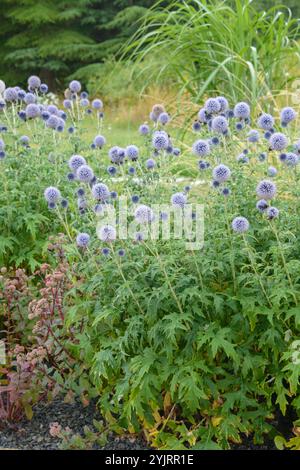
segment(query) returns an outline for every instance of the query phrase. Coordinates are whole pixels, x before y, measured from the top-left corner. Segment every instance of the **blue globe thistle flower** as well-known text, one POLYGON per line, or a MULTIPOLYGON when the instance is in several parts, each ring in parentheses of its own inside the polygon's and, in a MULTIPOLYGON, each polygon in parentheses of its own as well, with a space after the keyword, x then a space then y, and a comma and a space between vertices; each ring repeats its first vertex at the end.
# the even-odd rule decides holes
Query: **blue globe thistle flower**
POLYGON ((88 203, 86 199, 84 198, 78 198, 77 201, 77 206, 78 208, 80 213, 83 214, 88 206, 88 203))
POLYGON ((72 107, 72 101, 68 99, 66 99, 63 101, 63 105, 65 109, 71 109, 72 107))
POLYGON ((208 114, 215 114, 220 112, 221 108, 221 104, 217 98, 209 98, 205 103, 205 110, 206 110, 208 114))
POLYGON ((271 181, 267 180, 263 180, 257 184, 256 192, 257 196, 261 199, 271 199, 276 195, 277 189, 275 183, 271 181))
POLYGON ((155 104, 152 108, 152 112, 157 119, 160 115, 161 114, 165 112, 165 109, 163 105, 161 104, 155 104))
POLYGON ((52 115, 47 119, 46 124, 47 127, 52 129, 56 129, 59 123, 59 120, 57 116, 53 115, 52 115))
POLYGON ((56 129, 59 133, 60 132, 64 131, 65 126, 65 122, 62 118, 58 118, 58 123, 56 129))
POLYGON ((178 148, 173 148, 173 155, 177 157, 178 156, 181 154, 181 150, 178 148))
POLYGON ((228 100, 223 96, 219 96, 216 98, 220 105, 220 112, 224 112, 227 111, 227 110, 229 106, 228 100))
POLYGON ((291 107, 286 107, 282 109, 280 114, 281 122, 287 124, 294 120, 297 116, 297 114, 295 110, 291 107))
POLYGON ((193 153, 198 156, 204 156, 209 154, 210 152, 210 147, 208 142, 204 140, 196 140, 198 141, 194 142, 192 149, 193 149, 193 153))
POLYGON ((273 177, 275 177, 276 176, 278 172, 276 168, 272 166, 270 166, 267 171, 268 175, 268 176, 273 177))
POLYGON ((220 182, 216 180, 213 180, 212 183, 212 187, 216 188, 220 186, 220 182))
POLYGON ((58 188, 50 186, 51 187, 46 188, 44 192, 44 196, 45 198, 48 203, 52 202, 56 203, 61 197, 61 194, 58 188))
POLYGON ((268 207, 268 203, 265 199, 261 199, 256 203, 256 207, 260 212, 264 212, 268 207))
POLYGON ((112 226, 110 225, 106 225, 97 230, 98 237, 99 237, 101 241, 110 243, 111 242, 115 241, 117 237, 116 229, 112 226))
POLYGON ((68 200, 66 199, 62 199, 61 202, 61 207, 65 209, 68 207, 68 200))
POLYGON ((230 189, 226 187, 222 189, 222 193, 225 197, 226 196, 230 195, 230 189))
POLYGON ((25 110, 27 119, 32 119, 37 117, 40 115, 40 111, 38 106, 36 104, 32 103, 32 104, 27 105, 25 110))
MULTIPOLYGON (((28 136, 26 135, 22 135, 24 136, 21 136, 19 140, 21 144, 25 145, 29 145, 30 140, 28 136)), ((0 147, 1 149, 1 144, 0 147)))
POLYGON ((226 118, 222 116, 217 116, 212 119, 211 127, 213 131, 218 133, 222 134, 228 130, 228 122, 226 118))
POLYGON ((138 195, 134 195, 131 197, 131 201, 134 203, 138 203, 140 198, 139 197, 138 195))
POLYGON ((158 150, 165 149, 168 147, 169 143, 169 138, 167 133, 163 131, 157 131, 153 133, 152 142, 153 147, 158 150))
POLYGON ((80 98, 85 99, 87 99, 89 95, 88 94, 86 91, 82 91, 80 94, 80 98))
POLYGON ((218 145, 220 142, 219 138, 215 136, 210 140, 210 143, 213 145, 218 145))
POLYGON ((29 89, 33 90, 38 89, 39 89, 41 85, 41 81, 39 77, 33 75, 28 78, 28 85, 29 89))
POLYGON ((106 247, 103 247, 101 251, 104 256, 108 256, 110 253, 110 249, 106 247))
POLYGON ((184 187, 185 194, 186 193, 190 192, 191 188, 191 186, 187 185, 184 187))
POLYGON ((92 102, 92 107, 97 110, 99 110, 103 108, 103 102, 99 99, 94 99, 92 102))
POLYGON ((266 160, 267 156, 268 155, 264 152, 262 153, 260 153, 258 157, 259 161, 263 162, 264 161, 266 160))
POLYGON ((47 111, 43 111, 41 114, 41 116, 43 120, 43 121, 47 121, 49 119, 50 115, 51 114, 47 111))
POLYGON ((141 205, 137 207, 134 214, 135 218, 136 221, 141 224, 145 224, 150 222, 154 220, 154 214, 152 210, 149 206, 145 205, 141 205))
POLYGON ((80 92, 81 90, 81 83, 79 81, 75 80, 74 80, 72 81, 71 81, 69 85, 69 89, 70 89, 72 93, 76 93, 76 94, 80 92))
POLYGON ((288 125, 289 124, 285 122, 281 122, 281 126, 282 128, 286 128, 288 125))
POLYGON ((244 128, 244 124, 242 122, 238 122, 237 124, 236 122, 236 130, 240 131, 244 128))
POLYGON ((93 179, 94 175, 94 173, 91 167, 85 164, 79 167, 76 172, 76 176, 79 181, 85 182, 89 182, 93 179))
POLYGON ((213 176, 214 180, 219 182, 222 183, 226 181, 230 178, 231 174, 231 172, 229 168, 225 165, 223 164, 221 164, 219 165, 213 169, 213 176))
POLYGON ((63 110, 59 110, 58 113, 58 117, 59 117, 65 121, 67 120, 67 115, 63 110))
POLYGON ((244 217, 241 216, 234 218, 232 222, 232 228, 235 232, 239 233, 243 233, 247 231, 249 228, 249 223, 247 219, 244 217))
POLYGON ((117 200, 118 195, 119 194, 115 191, 111 191, 110 193, 110 197, 115 200, 116 198, 117 200))
POLYGON ((158 116, 157 116, 151 111, 149 115, 149 119, 154 122, 157 122, 158 118, 158 116))
POLYGON ((36 103, 36 96, 32 93, 28 92, 30 93, 26 93, 25 96, 24 100, 26 104, 31 104, 36 103))
POLYGON ((287 154, 285 153, 281 153, 279 156, 280 161, 285 162, 287 157, 287 154))
POLYGON ((96 147, 101 148, 105 145, 106 141, 105 137, 101 135, 97 135, 94 139, 93 143, 94 143, 96 147))
POLYGON ((69 159, 68 164, 69 168, 74 171, 76 171, 80 166, 85 165, 86 165, 86 161, 84 157, 80 155, 74 155, 69 159))
POLYGON ((18 98, 22 101, 24 100, 26 96, 26 92, 23 90, 19 90, 18 93, 18 98))
POLYGON ((169 144, 166 149, 166 153, 169 154, 173 154, 173 149, 172 145, 169 144))
POLYGON ((117 164, 121 164, 123 161, 125 157, 125 153, 124 150, 117 146, 115 146, 111 148, 108 153, 110 158, 111 162, 117 164))
POLYGON ((279 215, 279 210, 277 208, 272 206, 273 207, 269 207, 266 211, 267 216, 269 220, 271 220, 278 217, 279 215))
POLYGON ((80 100, 80 104, 82 107, 86 107, 89 106, 89 100, 86 98, 84 98, 80 100))
POLYGON ((250 108, 248 104, 244 102, 240 102, 236 104, 234 108, 234 114, 235 118, 244 119, 246 119, 250 117, 250 108))
POLYGON ((260 134, 257 130, 253 129, 249 131, 248 136, 247 138, 249 142, 254 143, 258 142, 260 138, 260 134))
POLYGON ((47 84, 43 83, 40 85, 40 92, 43 94, 47 94, 48 92, 48 88, 47 84))
POLYGON ((234 118, 234 111, 232 109, 228 109, 230 110, 226 111, 226 116, 229 120, 230 119, 234 118))
POLYGON ((296 166, 299 162, 299 156, 297 154, 290 152, 289 151, 286 155, 285 163, 289 166, 293 167, 296 166))
POLYGON ((128 168, 128 172, 130 175, 134 175, 136 172, 135 168, 131 166, 128 168))
POLYGON ((110 166, 107 168, 107 172, 111 175, 113 176, 114 175, 118 172, 117 171, 116 167, 112 166, 110 166))
POLYGON ((183 193, 179 192, 174 194, 171 196, 171 203, 174 207, 178 207, 183 208, 187 202, 187 196, 183 193))
POLYGON ((93 143, 90 145, 91 149, 95 149, 96 147, 95 143, 93 143))
POLYGON ((56 203, 54 202, 49 202, 48 205, 48 209, 52 210, 56 208, 56 203))
POLYGON ((202 123, 207 123, 210 118, 210 116, 206 109, 205 108, 201 108, 198 113, 198 118, 201 124, 202 123))
POLYGON ((9 87, 5 89, 3 95, 5 101, 10 102, 17 101, 18 97, 18 93, 16 89, 11 87, 9 87))
POLYGON ((85 195, 85 191, 84 188, 79 188, 76 192, 77 196, 80 197, 84 196, 85 195))
POLYGON ((277 132, 277 133, 272 134, 269 140, 271 149, 274 150, 278 151, 282 150, 286 148, 288 144, 288 140, 285 134, 277 132))
POLYGON ((71 125, 68 129, 68 133, 71 134, 73 134, 75 132, 75 128, 72 126, 71 125))
POLYGON ((78 247, 82 248, 86 248, 89 245, 90 241, 90 235, 86 233, 82 232, 84 233, 79 233, 76 238, 76 242, 78 247))
POLYGON ((150 129, 148 125, 147 124, 144 124, 140 125, 139 129, 139 133, 142 135, 148 135, 150 131, 150 129))
POLYGON ((119 249, 118 252, 118 256, 123 257, 125 256, 125 250, 123 249, 119 249))
POLYGON ((103 119, 104 117, 104 113, 103 112, 99 112, 98 115, 100 119, 103 119))
POLYGON ((258 126, 262 129, 265 130, 269 130, 273 128, 274 124, 274 119, 272 115, 265 113, 264 113, 260 115, 257 121, 258 126))
POLYGON ((204 170, 208 168, 207 163, 206 161, 200 160, 199 159, 198 166, 200 170, 204 170))
POLYGON ((201 130, 201 123, 197 120, 195 120, 192 125, 192 127, 193 131, 197 132, 201 130))
POLYGON ((108 185, 106 185, 102 183, 97 183, 99 184, 95 184, 92 188, 92 194, 95 199, 99 201, 103 201, 108 200, 110 196, 110 192, 107 186, 108 185))
POLYGON ((156 165, 156 164, 155 160, 150 158, 150 160, 149 158, 146 162, 146 168, 149 170, 153 169, 156 165))
POLYGON ((168 123, 170 121, 170 117, 167 112, 163 112, 159 115, 158 119, 160 123, 164 125, 168 123))
POLYGON ((137 146, 133 145, 130 145, 126 147, 125 151, 125 155, 128 159, 132 161, 136 161, 138 158, 139 154, 139 150, 137 146))
POLYGON ((51 104, 47 106, 47 110, 49 114, 50 113, 52 115, 58 115, 58 107, 55 105, 51 104))
POLYGON ((69 181, 73 181, 75 178, 75 174, 73 173, 69 173, 68 172, 67 177, 69 181))

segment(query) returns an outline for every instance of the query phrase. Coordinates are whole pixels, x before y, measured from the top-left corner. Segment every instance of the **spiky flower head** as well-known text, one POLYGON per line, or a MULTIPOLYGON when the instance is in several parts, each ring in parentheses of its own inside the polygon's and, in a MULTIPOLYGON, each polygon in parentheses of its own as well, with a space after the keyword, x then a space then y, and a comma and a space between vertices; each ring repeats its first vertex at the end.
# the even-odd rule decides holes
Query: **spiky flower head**
POLYGON ((249 142, 254 143, 258 142, 260 138, 260 134, 259 131, 258 131, 254 129, 251 130, 250 130, 247 137, 249 142))
POLYGON ((258 184, 256 188, 256 193, 259 198, 268 200, 273 198, 276 194, 277 190, 275 183, 269 180, 263 180, 258 183, 258 184))
MULTIPOLYGON (((26 93, 24 99, 25 103, 28 104, 36 103, 36 96, 32 93, 26 93)), ((20 93, 19 91, 18 96, 20 93)))
POLYGON ((43 94, 47 94, 48 92, 48 85, 44 83, 43 82, 40 86, 40 92, 43 94))
POLYGON ((110 243, 116 240, 117 236, 116 229, 111 225, 107 225, 100 227, 97 231, 98 237, 99 237, 101 241, 110 243))
POLYGON ((164 131, 157 131, 153 133, 152 142, 153 147, 158 150, 165 149, 168 147, 169 143, 169 139, 168 134, 164 131))
POLYGON ((198 118, 201 123, 207 123, 208 119, 208 114, 206 109, 205 108, 201 108, 198 113, 198 118))
POLYGON ((139 129, 139 133, 142 135, 148 135, 150 131, 150 129, 148 125, 147 124, 144 124, 140 125, 139 129))
POLYGON ((80 166, 85 165, 86 165, 86 161, 84 157, 80 155, 74 155, 69 159, 68 164, 70 169, 74 171, 76 171, 80 166))
POLYGON ((61 194, 58 188, 50 186, 51 187, 46 188, 44 192, 44 196, 45 198, 48 203, 52 202, 56 203, 61 197, 61 194))
POLYGON ((260 212, 264 212, 268 207, 268 203, 265 199, 261 199, 256 203, 256 207, 260 212))
POLYGON ((41 81, 39 77, 34 75, 28 78, 28 85, 29 89, 34 90, 40 88, 41 84, 41 81))
POLYGON ((101 135, 97 135, 94 139, 94 141, 93 142, 96 147, 101 148, 105 145, 106 141, 105 137, 101 135))
POLYGON ((126 147, 125 151, 125 155, 128 159, 132 161, 136 161, 138 158, 139 154, 139 150, 137 146, 133 145, 130 145, 126 147))
POLYGON ((269 140, 271 149, 273 150, 280 151, 286 148, 288 144, 288 140, 285 134, 278 132, 276 132, 271 135, 269 140))
POLYGON ((246 119, 250 117, 250 108, 248 104, 244 102, 240 102, 236 104, 234 108, 234 117, 241 119, 246 119))
POLYGON ((79 93, 81 90, 81 85, 79 81, 75 80, 71 81, 69 85, 69 90, 70 88, 71 92, 75 93, 79 93))
POLYGON ((159 115, 158 119, 160 123, 164 125, 168 123, 170 121, 170 117, 168 113, 164 112, 163 112, 159 115))
POLYGON ((276 207, 273 206, 269 207, 266 211, 266 212, 268 219, 272 220, 273 219, 278 217, 279 215, 279 211, 276 207))
POLYGON ((103 108, 103 102, 99 99, 94 99, 92 102, 92 107, 97 110, 99 110, 103 108))
POLYGON ((24 136, 21 136, 19 140, 21 144, 25 145, 29 145, 30 140, 28 136, 26 135, 22 135, 24 136))
POLYGON ((180 192, 176 193, 171 196, 171 204, 175 207, 183 208, 187 202, 187 197, 184 193, 180 192))
POLYGON ((286 155, 285 162, 287 165, 291 167, 296 166, 299 162, 299 156, 297 154, 290 152, 289 151, 286 155))
POLYGON ((46 122, 46 126, 51 129, 56 129, 59 123, 59 119, 56 115, 52 114, 54 115, 50 115, 46 122))
POLYGON ((217 99, 220 105, 220 112, 224 112, 228 109, 229 105, 228 100, 223 96, 218 96, 217 99))
POLYGON ((89 182, 93 179, 94 175, 94 173, 91 167, 85 164, 83 165, 82 165, 77 169, 76 174, 77 179, 83 182, 89 182))
POLYGON ((143 224, 149 223, 149 222, 153 221, 154 217, 154 214, 152 210, 149 206, 145 205, 141 205, 137 207, 134 213, 135 219, 138 223, 143 224))
POLYGON ((149 158, 146 162, 146 168, 150 170, 154 168, 156 165, 156 164, 155 160, 150 158, 150 160, 149 158))
POLYGON ((222 183, 226 181, 230 178, 231 174, 231 172, 229 168, 225 165, 223 164, 221 164, 219 165, 213 169, 213 176, 214 180, 220 182, 218 183, 222 183))
POLYGON ((152 107, 152 110, 153 118, 154 116, 157 120, 160 115, 161 114, 165 112, 165 109, 163 105, 161 104, 156 104, 152 107))
POLYGON ((82 248, 86 248, 90 242, 90 235, 86 233, 82 232, 84 233, 79 233, 76 238, 76 242, 78 247, 82 248))
POLYGON ((239 233, 243 233, 247 231, 249 228, 249 224, 248 220, 245 217, 239 216, 235 218, 234 218, 232 222, 232 228, 235 232, 239 233))
POLYGON ((100 183, 96 183, 98 184, 93 185, 92 189, 92 193, 93 197, 97 200, 105 201, 105 200, 109 199, 110 195, 110 193, 109 189, 106 184, 100 183))
POLYGON ((274 119, 272 115, 267 113, 264 113, 260 115, 257 121, 258 126, 264 130, 269 130, 273 128, 274 124, 274 119))
POLYGON ((215 132, 222 134, 224 134, 228 129, 228 123, 227 119, 223 116, 217 116, 213 118, 211 124, 211 129, 215 132))
POLYGON ((295 110, 291 107, 286 107, 282 109, 280 114, 281 122, 287 124, 294 120, 297 116, 297 114, 295 110))
POLYGON ((268 166, 267 174, 268 172, 268 176, 273 177, 275 177, 276 176, 278 172, 276 168, 274 166, 270 166, 269 168, 268 166))
POLYGON ((5 101, 10 102, 17 101, 18 97, 18 93, 16 89, 11 87, 9 87, 5 89, 3 95, 5 101))
POLYGON ((221 111, 221 105, 218 99, 216 98, 209 98, 205 103, 205 110, 206 110, 208 114, 215 114, 221 111))
POLYGON ((200 139, 195 142, 194 143, 192 149, 193 149, 193 153, 198 156, 204 156, 209 154, 210 152, 210 147, 208 142, 200 139))

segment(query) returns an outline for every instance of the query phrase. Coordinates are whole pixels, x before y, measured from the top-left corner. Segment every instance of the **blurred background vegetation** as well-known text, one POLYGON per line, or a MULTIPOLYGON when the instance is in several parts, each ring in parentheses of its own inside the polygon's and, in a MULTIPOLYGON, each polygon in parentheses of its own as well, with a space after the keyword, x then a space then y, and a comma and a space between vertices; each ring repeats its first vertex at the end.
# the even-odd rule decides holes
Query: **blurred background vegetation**
POLYGON ((287 85, 282 61, 293 70, 299 57, 297 46, 300 0, 273 1, 269 0, 240 1, 236 0, 189 0, 183 1, 165 0, 157 2, 146 0, 0 0, 0 78, 10 85, 24 85, 29 74, 38 74, 55 91, 62 91, 71 78, 79 78, 91 94, 101 93, 107 101, 124 100, 157 85, 162 89, 176 89, 190 94, 197 100, 207 91, 222 89, 234 97, 242 95, 254 99, 287 85))

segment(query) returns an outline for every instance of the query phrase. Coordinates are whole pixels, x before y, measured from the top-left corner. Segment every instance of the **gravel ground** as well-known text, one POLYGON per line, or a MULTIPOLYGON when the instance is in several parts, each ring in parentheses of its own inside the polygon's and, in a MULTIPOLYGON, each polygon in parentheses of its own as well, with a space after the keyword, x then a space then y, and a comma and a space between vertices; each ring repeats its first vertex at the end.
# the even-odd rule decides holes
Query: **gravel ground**
MULTIPOLYGON (((28 450, 54 450, 59 448, 60 439, 52 437, 49 433, 49 423, 58 422, 63 428, 67 427, 71 428, 73 432, 82 434, 83 427, 86 425, 93 429, 93 419, 100 420, 101 416, 95 410, 95 406, 92 402, 88 407, 83 407, 81 403, 68 404, 56 399, 50 403, 40 403, 35 408, 33 417, 31 421, 25 420, 17 424, 16 429, 8 429, 0 430, 0 449, 4 448, 28 450)), ((108 450, 147 450, 147 444, 141 440, 131 438, 121 438, 114 436, 110 436, 106 445, 103 449, 108 450)))

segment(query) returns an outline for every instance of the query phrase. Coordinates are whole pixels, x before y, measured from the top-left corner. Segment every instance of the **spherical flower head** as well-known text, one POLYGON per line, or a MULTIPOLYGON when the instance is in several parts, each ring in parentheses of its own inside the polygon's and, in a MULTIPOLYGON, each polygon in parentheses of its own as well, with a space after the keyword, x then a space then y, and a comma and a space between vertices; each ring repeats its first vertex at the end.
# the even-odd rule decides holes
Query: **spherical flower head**
POLYGON ((51 129, 56 129, 59 123, 59 121, 58 117, 54 115, 50 115, 46 122, 46 126, 51 129))
POLYGON ((256 203, 256 207, 260 212, 264 212, 268 207, 268 203, 265 199, 261 199, 256 203))
POLYGON ((136 161, 138 158, 139 154, 139 150, 137 146, 133 145, 130 145, 126 147, 125 151, 125 155, 128 159, 132 161, 136 161))
POLYGON ((152 113, 155 118, 156 118, 157 120, 160 115, 161 114, 165 112, 165 109, 163 105, 161 104, 155 104, 152 109, 152 113))
POLYGON ((232 230, 238 233, 242 233, 246 232, 249 228, 249 223, 247 219, 244 217, 240 216, 235 218, 234 219, 232 222, 232 230))
POLYGON ((222 134, 224 134, 228 129, 228 122, 226 118, 222 116, 217 116, 213 118, 211 124, 211 129, 215 132, 222 134))
POLYGON ((270 207, 266 210, 266 212, 268 219, 272 220, 273 219, 278 217, 279 215, 279 210, 275 207, 272 206, 270 207))
POLYGON ((271 135, 269 140, 271 149, 273 150, 280 151, 286 148, 288 144, 288 140, 285 134, 278 132, 276 132, 271 135))
POLYGON ((90 235, 86 233, 79 233, 76 238, 76 242, 78 247, 82 248, 86 248, 89 245, 90 241, 90 235))
POLYGON ((28 104, 36 103, 36 96, 32 93, 26 93, 25 97, 24 98, 25 103, 28 104))
POLYGON ((101 183, 96 183, 92 188, 92 194, 95 199, 100 201, 104 201, 110 198, 110 193, 109 189, 105 184, 101 183))
POLYGON ((134 203, 138 203, 140 198, 139 197, 138 195, 134 195, 131 197, 131 201, 134 203))
POLYGON ((258 130, 253 129, 249 131, 248 136, 248 138, 247 136, 249 142, 254 143, 258 142, 260 138, 260 134, 258 130))
POLYGON ((110 249, 106 247, 102 248, 101 252, 104 256, 108 256, 110 253, 110 249))
POLYGON ((125 250, 123 249, 119 249, 118 252, 118 256, 123 257, 125 256, 125 250))
POLYGON ((195 142, 194 143, 192 149, 193 149, 193 153, 198 156, 204 156, 209 154, 210 152, 210 147, 208 142, 200 139, 195 142))
POLYGON ((32 104, 27 105, 25 110, 27 119, 32 119, 38 117, 40 114, 40 110, 38 106, 36 104, 32 103, 32 104))
POLYGON ((240 131, 244 128, 244 124, 242 122, 238 122, 236 125, 236 130, 240 131))
POLYGON ((141 205, 137 207, 134 214, 135 218, 135 219, 138 223, 143 224, 150 223, 154 218, 154 214, 152 210, 149 206, 145 205, 141 205))
POLYGON ((201 123, 197 120, 193 122, 192 127, 193 131, 197 132, 201 130, 201 123))
POLYGON ((236 104, 234 108, 234 116, 237 118, 242 119, 246 119, 250 117, 250 108, 248 104, 244 102, 240 102, 236 104))
POLYGON ((154 122, 157 122, 158 118, 158 116, 157 116, 152 112, 150 112, 149 117, 150 120, 154 122))
POLYGON ((89 100, 86 98, 82 98, 80 101, 80 105, 83 107, 85 107, 89 106, 89 100))
POLYGON ((85 164, 79 167, 76 172, 76 176, 79 181, 85 182, 89 182, 93 179, 94 175, 92 168, 85 164))
POLYGON ((58 107, 55 105, 50 104, 50 105, 47 106, 47 110, 49 114, 50 113, 52 115, 58 115, 58 107))
POLYGON ((72 101, 68 99, 66 99, 63 101, 63 105, 65 109, 69 109, 68 110, 72 108, 72 101))
POLYGON ((282 109, 280 114, 281 122, 287 124, 294 120, 297 116, 297 114, 295 110, 291 107, 286 107, 282 109))
POLYGON ((169 143, 169 138, 166 132, 162 131, 157 131, 153 133, 152 142, 153 147, 158 150, 165 149, 168 147, 169 143))
POLYGON ((44 83, 42 83, 40 87, 40 92, 43 94, 47 94, 48 92, 48 85, 44 83))
POLYGON ((109 151, 109 156, 112 163, 119 164, 123 163, 123 161, 125 157, 125 151, 121 148, 117 146, 113 146, 109 151))
POLYGON ((149 158, 146 162, 146 168, 149 170, 153 169, 156 165, 156 164, 155 160, 150 158, 150 160, 149 158))
POLYGON ((220 105, 220 112, 224 112, 227 111, 227 110, 229 106, 228 100, 223 96, 219 96, 218 98, 217 96, 217 99, 220 105))
POLYGON ((58 132, 62 132, 64 130, 65 126, 65 122, 62 118, 58 118, 58 123, 56 129, 58 132))
POLYGON ((201 108, 198 113, 198 118, 201 123, 207 123, 208 119, 208 114, 205 108, 201 108))
POLYGON ((68 207, 68 200, 66 199, 62 199, 61 202, 61 207, 65 209, 68 207))
POLYGON ((173 153, 173 148, 171 144, 169 142, 169 144, 166 149, 166 153, 171 154, 173 153))
POLYGON ((69 173, 67 174, 67 178, 69 181, 73 181, 75 178, 75 174, 73 173, 69 173))
POLYGON ((187 196, 183 193, 179 192, 174 194, 171 196, 171 204, 175 207, 183 208, 187 202, 187 196))
POLYGON ((275 177, 276 176, 278 172, 276 168, 272 166, 270 166, 267 171, 268 175, 268 176, 273 177, 275 177))
POLYGON ((290 152, 289 151, 286 155, 285 162, 288 166, 292 167, 296 166, 299 162, 299 156, 297 154, 290 152))
POLYGON ((4 100, 8 102, 10 102, 17 101, 18 97, 18 93, 16 89, 11 87, 7 87, 9 88, 6 88, 3 94, 4 100))
POLYGON ((52 202, 56 203, 61 197, 61 194, 58 188, 49 186, 51 187, 46 188, 44 192, 44 196, 46 200, 48 203, 52 202))
POLYGON ((28 136, 24 135, 22 136, 21 136, 19 140, 21 144, 25 145, 29 145, 30 140, 28 136))
POLYGON ((116 228, 110 225, 106 225, 101 227, 97 230, 98 237, 99 237, 101 241, 110 243, 116 240, 117 237, 116 228))
POLYGON ((160 123, 164 125, 168 123, 170 121, 170 117, 167 112, 163 112, 159 115, 158 119, 160 123))
POLYGON ((199 170, 206 170, 208 168, 207 163, 207 162, 203 160, 199 160, 198 164, 199 170))
POLYGON ((230 189, 226 187, 222 189, 222 194, 225 196, 229 196, 230 194, 230 189))
POLYGON ((94 99, 92 102, 92 107, 97 110, 99 110, 103 108, 103 102, 99 99, 94 99))
POLYGON ((86 199, 84 198, 78 198, 77 201, 77 205, 80 212, 83 213, 87 207, 88 205, 88 203, 86 199))
POLYGON ((265 113, 264 113, 260 115, 257 121, 258 126, 262 129, 265 130, 269 130, 273 128, 274 124, 274 119, 272 115, 265 113))
POLYGON ((285 162, 287 157, 287 154, 286 153, 282 153, 279 155, 279 159, 281 162, 285 162))
MULTIPOLYGON (((18 98, 23 101, 23 99, 24 101, 26 97, 26 93, 25 91, 21 89, 21 90, 18 91, 18 98)), ((28 102, 27 104, 29 104, 28 102)))
POLYGON ((81 197, 85 195, 85 191, 84 188, 79 188, 76 193, 77 193, 78 196, 81 197))
POLYGON ((222 183, 226 181, 230 178, 231 174, 231 172, 229 168, 225 165, 223 164, 221 164, 219 165, 213 169, 213 176, 214 180, 220 182, 218 183, 222 183))
POLYGON ((181 150, 178 148, 173 148, 173 155, 177 157, 178 156, 181 154, 181 150))
POLYGON ((28 78, 28 85, 29 89, 33 90, 38 89, 39 89, 41 85, 41 81, 39 77, 33 75, 28 78))
POLYGON ((148 125, 147 124, 144 124, 140 125, 139 129, 139 133, 142 135, 148 135, 150 131, 150 129, 148 125))
POLYGON ((66 121, 67 117, 67 115, 63 110, 59 110, 58 113, 58 117, 59 117, 65 121, 66 121))
POLYGON ((110 194, 111 199, 115 199, 114 200, 118 198, 118 193, 115 191, 111 191, 110 194))
POLYGON ((112 166, 110 166, 107 168, 107 172, 112 176, 116 174, 117 172, 117 171, 116 167, 112 166))
POLYGON ((86 161, 85 158, 80 155, 74 155, 69 159, 68 164, 69 168, 74 171, 76 171, 80 166, 85 165, 86 165, 86 161))
POLYGON ((94 139, 93 143, 94 143, 96 147, 101 148, 105 145, 106 141, 105 137, 101 135, 97 135, 94 139))
POLYGON ((221 105, 218 99, 216 98, 209 98, 205 103, 205 109, 208 114, 215 114, 221 111, 221 105))
POLYGON ((81 90, 81 85, 79 81, 75 80, 74 80, 72 81, 71 81, 69 85, 69 89, 70 89, 72 93, 79 93, 81 90))
POLYGON ((264 161, 265 161, 267 157, 266 153, 260 153, 260 155, 258 157, 259 161, 263 162, 264 161))
POLYGON ((267 200, 271 199, 276 195, 277 189, 275 183, 269 180, 263 180, 257 185, 256 192, 257 196, 262 199, 267 199, 267 200))

